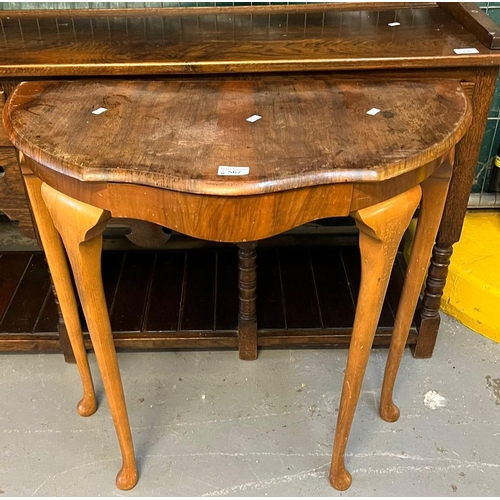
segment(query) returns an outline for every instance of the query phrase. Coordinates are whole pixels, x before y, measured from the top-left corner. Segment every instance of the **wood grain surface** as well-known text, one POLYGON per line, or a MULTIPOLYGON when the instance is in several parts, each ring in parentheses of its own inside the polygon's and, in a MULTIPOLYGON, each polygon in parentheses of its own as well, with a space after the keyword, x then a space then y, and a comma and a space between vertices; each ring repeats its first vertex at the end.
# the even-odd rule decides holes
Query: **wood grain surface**
POLYGON ((500 28, 491 17, 489 17, 475 2, 438 2, 440 8, 444 9, 456 18, 467 29, 472 33, 487 47, 493 49, 500 49, 500 28))
POLYGON ((297 76, 292 80, 286 77, 265 75, 257 77, 195 79, 177 78, 164 81, 23 82, 11 96, 4 112, 4 124, 14 144, 30 158, 58 172, 83 181, 117 182, 138 184, 197 194, 235 196, 267 193, 321 184, 382 181, 412 170, 446 153, 464 133, 470 120, 467 100, 458 82, 451 80, 414 81, 343 81, 327 75, 297 76), (247 167, 249 175, 223 176, 218 174, 220 166, 247 167), (254 114, 262 118, 253 123, 246 121, 254 114), (366 113, 373 107, 380 111, 373 116, 366 113), (91 112, 99 108, 107 110, 97 116, 91 112))
POLYGON ((11 147, 0 147, 0 210, 6 214, 12 220, 19 221, 19 228, 22 233, 32 238, 34 237, 34 233, 31 214, 24 190, 23 181, 16 154, 15 148, 11 147))
POLYGON ((0 75, 12 76, 57 75, 146 75, 171 73, 292 71, 391 68, 470 66, 491 64, 500 54, 495 54, 449 13, 438 7, 410 8, 403 4, 401 9, 375 4, 381 10, 367 10, 356 3, 348 11, 329 5, 306 6, 306 11, 297 12, 297 6, 273 6, 260 12, 258 7, 217 8, 217 13, 190 9, 174 12, 167 9, 106 15, 90 13, 73 16, 70 12, 57 16, 3 13, 0 19, 0 75), (476 48, 479 53, 458 55, 453 51, 457 48, 476 48), (393 20, 401 24, 396 27, 388 26, 393 20))
MULTIPOLYGON (((0 147, 8 146, 12 146, 8 136, 3 128, 3 127, 0 126, 0 147)), ((3 91, 0 91, 0 110, 2 110, 5 103, 5 91, 1 90, 3 91)))

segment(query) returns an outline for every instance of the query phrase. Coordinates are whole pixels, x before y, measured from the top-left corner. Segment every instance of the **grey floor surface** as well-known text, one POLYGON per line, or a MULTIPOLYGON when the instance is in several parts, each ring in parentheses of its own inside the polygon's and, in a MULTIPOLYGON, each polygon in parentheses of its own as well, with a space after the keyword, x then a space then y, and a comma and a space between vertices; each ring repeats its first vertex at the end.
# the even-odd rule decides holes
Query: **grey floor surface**
POLYGON ((406 350, 395 395, 403 416, 392 425, 379 419, 377 408, 386 351, 376 349, 372 354, 348 447, 346 463, 353 476, 353 486, 343 494, 331 489, 328 479, 330 456, 346 354, 345 350, 264 350, 254 362, 239 361, 236 352, 179 352, 123 353, 119 356, 140 473, 139 483, 130 493, 117 490, 113 482, 121 463, 113 426, 93 354, 90 358, 99 400, 98 413, 88 418, 79 417, 74 408, 82 392, 76 367, 65 363, 61 355, 0 355, 0 496, 429 496, 496 496, 500 494, 500 346, 469 330, 450 318, 444 316, 434 358, 416 361, 406 350))

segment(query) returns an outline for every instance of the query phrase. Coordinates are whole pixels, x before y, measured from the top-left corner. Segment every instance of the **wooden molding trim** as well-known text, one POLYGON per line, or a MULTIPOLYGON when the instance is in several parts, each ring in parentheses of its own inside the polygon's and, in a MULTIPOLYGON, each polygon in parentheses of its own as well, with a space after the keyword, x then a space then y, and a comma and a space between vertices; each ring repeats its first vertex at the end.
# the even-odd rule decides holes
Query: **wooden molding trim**
POLYGON ((484 12, 480 8, 476 3, 470 2, 457 2, 450 3, 442 2, 438 2, 438 6, 448 12, 468 30, 472 32, 483 45, 490 49, 500 49, 500 27, 484 12))
POLYGON ((387 10, 411 8, 421 8, 437 6, 435 2, 420 2, 357 2, 321 3, 297 5, 238 5, 232 6, 196 7, 138 8, 114 9, 107 8, 99 9, 50 9, 10 10, 0 11, 0 17, 39 18, 90 18, 111 16, 116 17, 130 17, 139 16, 143 17, 154 16, 170 17, 177 16, 197 16, 211 14, 261 14, 321 12, 326 11, 387 10))

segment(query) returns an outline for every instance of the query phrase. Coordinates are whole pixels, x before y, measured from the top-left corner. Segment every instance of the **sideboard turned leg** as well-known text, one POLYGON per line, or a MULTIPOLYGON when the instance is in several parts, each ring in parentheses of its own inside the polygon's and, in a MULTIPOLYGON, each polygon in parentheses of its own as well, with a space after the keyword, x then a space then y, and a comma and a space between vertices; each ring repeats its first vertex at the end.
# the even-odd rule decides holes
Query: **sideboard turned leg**
POLYGON ((420 313, 420 322, 416 344, 412 347, 413 357, 418 358, 431 358, 436 341, 440 320, 439 313, 440 301, 447 278, 449 266, 454 244, 459 241, 466 211, 481 144, 490 109, 491 100, 494 94, 498 75, 498 67, 485 68, 478 68, 474 78, 475 82, 471 88, 471 106, 474 111, 474 118, 470 127, 462 139, 456 146, 454 166, 447 199, 429 269, 423 301, 423 307, 420 313))
POLYGON ((253 360, 257 359, 257 327, 256 304, 256 287, 257 283, 256 266, 256 252, 257 242, 238 243, 238 265, 239 271, 238 275, 239 297, 238 338, 239 358, 245 360, 253 360))
POLYGON ((417 186, 391 199, 373 206, 352 213, 360 232, 359 241, 362 265, 361 272, 361 282, 343 386, 335 435, 330 475, 330 481, 333 487, 339 490, 346 490, 351 485, 352 477, 345 467, 344 459, 348 438, 360 392, 363 379, 392 268, 399 243, 417 207, 421 197, 421 187, 417 186))
POLYGON ((393 392, 395 381, 408 336, 414 312, 431 253, 442 216, 452 170, 451 166, 447 161, 430 177, 421 184, 422 190, 422 203, 402 293, 398 308, 388 356, 381 396, 380 409, 380 414, 383 419, 389 422, 395 422, 399 417, 400 413, 398 408, 393 402, 393 392))
POLYGON ((41 194, 41 181, 32 174, 26 174, 24 178, 27 191, 36 223, 49 267, 57 298, 63 315, 72 349, 82 382, 84 395, 82 399, 77 406, 78 413, 83 416, 90 416, 97 410, 97 405, 92 378, 83 339, 77 305, 66 256, 59 234, 55 228, 41 194))
POLYGON ((431 358, 437 338, 437 332, 439 327, 440 321, 439 309, 448 273, 453 247, 442 247, 436 244, 433 249, 425 287, 424 295, 420 312, 420 323, 417 343, 413 349, 413 355, 417 358, 431 358))
POLYGON ((123 465, 116 479, 117 487, 123 490, 131 489, 136 485, 138 477, 134 454, 131 432, 119 369, 102 282, 101 267, 102 235, 110 214, 103 210, 75 200, 44 184, 42 184, 42 194, 53 221, 63 240, 73 271, 76 283, 101 375, 122 454, 123 465))

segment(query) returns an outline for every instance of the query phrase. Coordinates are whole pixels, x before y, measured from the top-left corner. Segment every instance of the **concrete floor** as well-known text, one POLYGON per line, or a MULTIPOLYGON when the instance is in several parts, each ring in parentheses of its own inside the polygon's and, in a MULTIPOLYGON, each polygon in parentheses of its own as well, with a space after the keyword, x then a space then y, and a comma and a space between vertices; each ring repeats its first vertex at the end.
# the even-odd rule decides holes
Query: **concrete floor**
POLYGON ((117 490, 113 482, 121 463, 114 430, 93 354, 90 358, 100 403, 96 414, 88 418, 79 417, 74 409, 81 392, 76 366, 64 363, 62 355, 0 355, 0 495, 5 496, 412 496, 496 496, 500 494, 500 346, 444 316, 434 357, 429 360, 414 360, 408 350, 404 356, 395 396, 403 414, 396 424, 384 423, 376 412, 386 351, 377 349, 372 354, 351 435, 346 463, 353 476, 353 486, 343 494, 331 489, 327 477, 343 372, 346 360, 346 350, 264 350, 254 362, 239 361, 236 352, 179 352, 123 353, 119 355, 140 473, 139 483, 130 493, 117 490))

